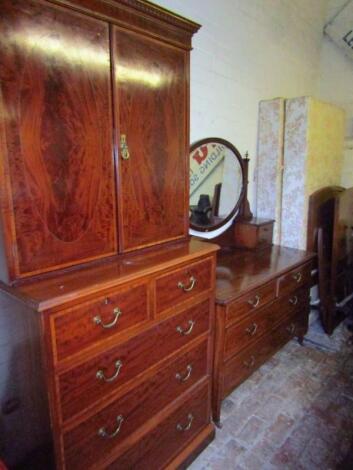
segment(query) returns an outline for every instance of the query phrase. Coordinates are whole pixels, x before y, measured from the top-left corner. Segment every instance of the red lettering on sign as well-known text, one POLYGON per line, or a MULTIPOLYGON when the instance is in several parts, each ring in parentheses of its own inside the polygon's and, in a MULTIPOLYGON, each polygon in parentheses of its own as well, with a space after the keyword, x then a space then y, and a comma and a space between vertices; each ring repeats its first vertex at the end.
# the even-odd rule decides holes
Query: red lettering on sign
POLYGON ((202 147, 201 146, 200 150, 196 150, 198 151, 194 153, 192 157, 199 165, 207 158, 208 153, 208 149, 206 145, 202 147), (200 152, 201 150, 201 154, 200 152))

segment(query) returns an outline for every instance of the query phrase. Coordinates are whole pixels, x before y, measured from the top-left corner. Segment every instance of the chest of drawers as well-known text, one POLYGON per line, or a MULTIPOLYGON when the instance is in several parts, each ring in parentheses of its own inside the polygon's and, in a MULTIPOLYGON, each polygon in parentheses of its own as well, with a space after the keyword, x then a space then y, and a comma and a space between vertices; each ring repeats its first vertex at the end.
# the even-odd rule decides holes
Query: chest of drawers
POLYGON ((272 355, 294 336, 302 340, 307 330, 310 306, 309 296, 314 255, 301 251, 277 246, 273 246, 257 252, 236 250, 220 253, 217 262, 215 362, 213 392, 213 416, 216 423, 220 421, 220 409, 222 400, 236 387, 247 378, 272 355))
POLYGON ((33 318, 33 335, 28 339, 27 369, 43 370, 36 389, 44 391, 43 397, 32 410, 33 426, 43 426, 44 415, 40 411, 48 397, 57 469, 76 470, 83 469, 154 468, 177 467, 189 461, 209 443, 215 433, 211 420, 211 390, 214 314, 215 260, 217 246, 195 241, 132 256, 128 256, 118 261, 80 270, 79 281, 76 271, 16 288, 3 287, 1 297, 11 297, 13 310, 21 308, 21 317, 33 318))

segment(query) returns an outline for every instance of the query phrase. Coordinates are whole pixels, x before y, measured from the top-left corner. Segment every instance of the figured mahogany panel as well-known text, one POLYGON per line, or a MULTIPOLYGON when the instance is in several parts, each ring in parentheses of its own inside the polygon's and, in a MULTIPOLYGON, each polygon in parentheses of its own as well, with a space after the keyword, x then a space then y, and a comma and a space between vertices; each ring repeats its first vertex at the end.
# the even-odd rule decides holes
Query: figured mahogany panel
POLYGON ((167 365, 147 380, 105 408, 64 435, 64 445, 67 467, 74 469, 85 468, 98 462, 148 420, 158 413, 167 405, 184 393, 199 381, 206 376, 207 372, 207 340, 167 365), (114 439, 103 438, 98 435, 98 430, 104 427, 109 434, 117 428, 117 416, 123 416, 120 431, 114 439))
POLYGON ((13 273, 12 278, 25 276, 111 254, 116 252, 114 168, 113 162, 110 81, 109 24, 36 0, 3 0, 1 4, 0 33, 1 50, 0 65, 0 107, 2 111, 6 140, 5 171, 11 179, 11 193, 6 194, 3 206, 10 208, 3 216, 11 219, 12 233, 6 233, 13 273))
POLYGON ((115 86, 115 112, 117 129, 116 140, 119 165, 118 176, 120 251, 126 251, 174 239, 186 237, 188 224, 187 180, 188 176, 188 137, 187 133, 188 121, 188 79, 187 64, 188 52, 116 27, 113 31, 115 86), (121 142, 125 135, 125 144, 121 142))
POLYGON ((108 293, 99 299, 81 304, 77 307, 72 308, 59 313, 51 318, 56 355, 58 361, 83 350, 88 347, 92 346, 99 341, 103 341, 119 334, 129 328, 148 320, 148 307, 147 284, 141 284, 130 288, 125 287, 108 293))
MULTIPOLYGON (((199 433, 209 424, 209 385, 205 383, 202 387, 198 387, 191 395, 187 396, 179 407, 170 415, 161 422, 157 422, 155 427, 139 441, 107 468, 107 470, 128 469, 140 470, 151 469, 159 469, 166 468, 166 464, 179 452, 199 433)), ((175 465, 169 468, 177 468, 175 465)))
POLYGON ((208 300, 149 329, 137 336, 108 350, 96 357, 74 367, 70 370, 60 375, 58 380, 61 400, 61 407, 64 420, 69 419, 75 414, 117 390, 120 386, 133 379, 172 353, 185 346, 200 335, 210 330, 210 304, 208 300), (97 371, 103 371, 104 375, 108 381, 97 378, 97 371))

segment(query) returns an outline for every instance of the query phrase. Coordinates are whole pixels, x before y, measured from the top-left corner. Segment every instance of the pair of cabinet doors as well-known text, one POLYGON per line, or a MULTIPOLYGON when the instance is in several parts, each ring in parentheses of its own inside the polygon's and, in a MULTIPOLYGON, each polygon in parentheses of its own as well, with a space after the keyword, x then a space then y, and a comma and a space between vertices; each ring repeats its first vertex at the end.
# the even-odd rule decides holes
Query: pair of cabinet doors
POLYGON ((3 230, 12 279, 18 278, 187 236, 188 114, 188 68, 189 52, 140 33, 40 0, 1 0, 0 37, 0 98, 1 202, 3 230))

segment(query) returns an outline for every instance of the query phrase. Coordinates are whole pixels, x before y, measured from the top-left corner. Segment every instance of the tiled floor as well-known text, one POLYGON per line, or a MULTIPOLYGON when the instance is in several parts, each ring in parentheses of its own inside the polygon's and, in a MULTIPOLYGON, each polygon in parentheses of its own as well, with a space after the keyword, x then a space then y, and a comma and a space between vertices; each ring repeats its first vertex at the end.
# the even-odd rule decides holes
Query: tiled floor
POLYGON ((331 338, 324 336, 317 322, 311 327, 309 336, 303 347, 292 341, 231 394, 223 403, 222 416, 223 428, 217 431, 216 440, 190 465, 189 470, 217 469, 228 470, 232 469, 247 470, 306 470, 353 469, 353 346, 346 344, 350 334, 344 325, 340 326, 331 338))

